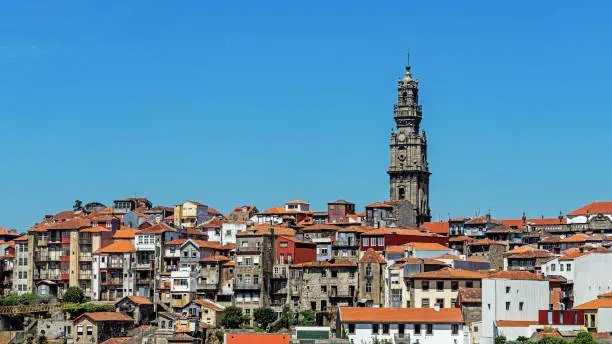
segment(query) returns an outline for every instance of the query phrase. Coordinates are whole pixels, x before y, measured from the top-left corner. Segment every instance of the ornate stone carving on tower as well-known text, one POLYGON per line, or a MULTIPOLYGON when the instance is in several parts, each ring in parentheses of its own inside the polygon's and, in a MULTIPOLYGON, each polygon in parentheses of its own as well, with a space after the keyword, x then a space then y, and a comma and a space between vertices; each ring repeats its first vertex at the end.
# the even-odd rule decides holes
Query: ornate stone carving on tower
POLYGON ((417 225, 430 221, 429 192, 429 180, 430 174, 427 159, 427 143, 425 131, 419 132, 420 123, 422 119, 422 106, 418 104, 418 80, 412 79, 409 64, 406 68, 405 76, 398 81, 398 97, 397 104, 394 104, 394 119, 396 123, 396 128, 392 129, 390 149, 391 153, 391 162, 387 172, 390 178, 390 200, 395 201, 406 200, 415 208, 417 216, 417 225))

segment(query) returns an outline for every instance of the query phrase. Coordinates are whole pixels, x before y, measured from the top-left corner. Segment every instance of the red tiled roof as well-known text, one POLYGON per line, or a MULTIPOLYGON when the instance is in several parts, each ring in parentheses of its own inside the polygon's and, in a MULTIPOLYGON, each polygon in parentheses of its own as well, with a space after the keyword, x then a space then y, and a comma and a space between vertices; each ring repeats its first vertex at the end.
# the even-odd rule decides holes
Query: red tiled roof
POLYGON ((212 256, 201 259, 202 262, 223 262, 231 260, 227 257, 222 255, 214 255, 216 256, 212 256))
POLYGON ((385 248, 385 252, 398 253, 404 253, 406 249, 404 246, 396 245, 392 245, 394 246, 388 246, 385 248))
POLYGON ((478 303, 482 302, 482 289, 480 288, 470 288, 460 287, 459 290, 458 294, 458 298, 460 298, 461 302, 470 303, 478 303))
POLYGON ((449 254, 445 254, 440 256, 434 257, 432 258, 434 259, 438 259, 438 260, 442 259, 451 260, 462 260, 461 257, 455 255, 449 254))
POLYGON ((458 237, 453 237, 449 238, 448 242, 459 242, 474 241, 475 239, 465 236, 456 236, 458 237))
POLYGON ((135 252, 135 248, 133 244, 128 240, 118 240, 113 243, 109 245, 104 247, 97 251, 95 252, 104 253, 124 253, 135 252))
POLYGON ((167 225, 162 223, 163 224, 156 224, 150 227, 144 229, 140 231, 140 233, 145 234, 161 234, 165 232, 172 231, 170 232, 175 232, 177 231, 173 228, 167 225))
POLYGON ((487 278, 494 279, 503 279, 524 280, 545 280, 542 276, 529 272, 525 271, 493 271, 488 274, 487 278))
POLYGON ((209 300, 194 300, 193 302, 205 308, 210 309, 217 311, 224 311, 224 308, 221 306, 209 300))
POLYGON ((179 238, 165 243, 166 247, 167 246, 181 245, 187 241, 187 239, 179 238))
POLYGON ((612 298, 612 292, 609 292, 601 294, 597 297, 600 298, 612 298))
POLYGON ((369 308, 365 309, 360 307, 340 307, 340 321, 346 323, 463 323, 462 311, 458 308, 442 308, 437 311, 433 308, 369 308))
POLYGON ((468 243, 468 245, 473 245, 471 246, 478 245, 484 246, 497 245, 501 245, 505 246, 506 244, 496 241, 488 239, 482 239, 472 242, 468 243))
POLYGON ((117 230, 113 236, 113 239, 134 239, 136 234, 141 233, 141 231, 133 228, 127 227, 122 227, 118 230, 117 230))
POLYGON ((281 206, 276 206, 259 213, 258 215, 272 215, 285 214, 285 208, 281 206))
POLYGON ((555 255, 549 251, 545 250, 530 250, 524 252, 516 253, 509 255, 508 258, 516 259, 527 258, 547 258, 554 257, 555 255))
POLYGON ((83 318, 88 318, 94 322, 111 321, 117 321, 134 322, 133 318, 119 312, 92 312, 88 313, 84 313, 72 321, 76 324, 83 318))
POLYGON ((216 215, 222 215, 217 209, 210 207, 208 207, 208 213, 210 213, 216 215))
POLYGON ((575 234, 571 236, 569 236, 560 240, 561 243, 580 243, 584 242, 588 239, 588 235, 580 233, 579 234, 575 234))
POLYGON ((612 298, 607 298, 603 297, 605 298, 598 298, 579 305, 574 307, 575 310, 593 310, 601 308, 612 308, 612 298))
POLYGON ((376 202, 365 206, 365 208, 390 208, 394 207, 390 204, 386 202, 376 202))
POLYGON ((73 219, 46 225, 44 229, 51 230, 69 230, 78 229, 90 226, 90 220, 85 218, 78 217, 73 219))
POLYGON ((386 262, 384 258, 372 248, 369 248, 364 254, 362 258, 358 261, 361 263, 376 263, 385 264, 386 262))
POLYGON ((271 234, 271 228, 273 228, 275 235, 295 236, 295 230, 285 227, 278 227, 266 225, 257 225, 249 228, 237 234, 240 236, 245 235, 256 235, 271 234))
POLYGON ((105 227, 100 226, 96 226, 94 227, 88 227, 80 229, 79 232, 86 233, 95 233, 106 232, 110 232, 111 230, 105 227))
POLYGON ((504 255, 509 255, 513 254, 524 253, 530 251, 537 250, 537 249, 531 246, 527 245, 522 245, 524 246, 520 246, 513 249, 505 252, 504 255))
POLYGON ((14 239, 14 241, 27 241, 29 237, 27 234, 14 239))
POLYGON ((527 327, 531 325, 537 325, 539 321, 528 321, 508 320, 497 320, 495 324, 499 327, 527 327))
MULTIPOLYGON (((470 225, 471 224, 485 224, 487 223, 487 219, 486 216, 480 216, 470 220, 465 223, 466 224, 470 225)), ((489 223, 493 223, 500 224, 501 222, 492 218, 491 218, 489 222, 489 223)))
POLYGON ((19 234, 17 232, 7 228, 4 228, 0 227, 0 235, 11 235, 18 236, 19 234))
POLYGON ((498 226, 487 231, 487 233, 521 233, 519 230, 509 227, 505 225, 500 225, 502 226, 498 226))
POLYGON ((429 231, 437 234, 448 235, 449 231, 449 223, 447 222, 425 222, 421 226, 429 231))
POLYGON ((486 275, 478 272, 466 270, 458 269, 447 268, 443 268, 443 269, 435 271, 424 272, 412 274, 406 278, 419 279, 480 279, 488 277, 486 275))
POLYGON ((214 217, 213 219, 205 223, 198 226, 198 228, 220 228, 222 225, 224 221, 218 218, 219 217, 214 217))
POLYGON ((133 302, 138 305, 152 305, 153 303, 147 298, 143 296, 127 296, 127 298, 131 300, 133 302))
POLYGON ((438 237, 438 235, 434 233, 426 232, 420 230, 415 228, 380 228, 376 229, 363 230, 365 231, 361 235, 408 235, 430 237, 438 237))
POLYGON ((287 202, 284 204, 304 204, 308 205, 310 203, 299 200, 294 200, 292 201, 287 202))
POLYGON ((437 243, 428 243, 414 242, 410 242, 412 243, 407 243, 403 245, 412 248, 412 250, 423 251, 450 251, 451 249, 447 247, 437 243))
POLYGON ((132 339, 132 337, 113 337, 115 338, 111 338, 101 343, 102 344, 122 344, 132 339))
POLYGON ((279 240, 282 239, 283 239, 296 243, 312 246, 316 246, 317 244, 312 242, 308 242, 297 239, 295 237, 289 236, 279 236, 279 240))
POLYGON ((604 214, 612 214, 612 201, 600 201, 596 202, 593 202, 587 205, 577 209, 567 214, 569 216, 573 216, 584 215, 588 213, 594 215, 601 213, 604 214))
POLYGON ((235 334, 227 333, 225 336, 225 344, 286 344, 290 343, 291 334, 288 334, 247 333, 235 334))
POLYGON ((313 224, 315 225, 308 226, 301 228, 301 231, 340 231, 344 228, 335 225, 329 224, 313 224))

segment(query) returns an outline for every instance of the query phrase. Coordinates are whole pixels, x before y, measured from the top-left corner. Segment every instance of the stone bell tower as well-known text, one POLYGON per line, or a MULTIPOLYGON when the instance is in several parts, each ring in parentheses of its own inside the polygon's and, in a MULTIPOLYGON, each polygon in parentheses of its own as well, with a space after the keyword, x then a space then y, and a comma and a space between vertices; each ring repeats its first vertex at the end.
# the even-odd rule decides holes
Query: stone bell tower
POLYGON ((392 129, 390 149, 391 155, 391 161, 387 172, 390 178, 390 200, 408 200, 416 211, 418 225, 431 220, 429 201, 429 180, 430 174, 427 159, 427 141, 425 132, 419 132, 420 123, 422 119, 422 106, 418 104, 418 80, 413 79, 409 64, 406 68, 405 76, 398 81, 398 100, 394 107, 394 119, 397 127, 392 129))

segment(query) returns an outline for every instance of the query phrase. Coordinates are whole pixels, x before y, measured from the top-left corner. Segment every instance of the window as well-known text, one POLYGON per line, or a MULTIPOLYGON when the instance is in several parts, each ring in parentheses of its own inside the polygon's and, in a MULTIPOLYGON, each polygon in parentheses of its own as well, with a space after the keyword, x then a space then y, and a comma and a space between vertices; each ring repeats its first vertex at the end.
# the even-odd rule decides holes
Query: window
POLYGON ((370 276, 372 276, 372 269, 370 264, 368 264, 365 269, 365 275, 369 277, 370 276))
POLYGON ((458 324, 452 324, 452 335, 458 335, 459 328, 458 324))
POLYGON ((519 302, 519 311, 523 311, 523 307, 524 303, 523 302, 519 302))
POLYGON ((421 284, 421 289, 425 291, 429 290, 429 281, 422 281, 421 284))
POLYGON ((290 254, 287 254, 287 260, 289 264, 292 262, 292 254, 288 253, 290 254))
POLYGON ((383 324, 382 326, 382 330, 383 334, 388 334, 389 332, 389 324, 383 324))
POLYGON ((421 301, 421 308, 430 308, 429 301, 429 299, 427 298, 423 298, 421 301))
POLYGON ((331 276, 332 278, 336 278, 338 274, 338 271, 334 270, 331 271, 331 276))
POLYGON ((365 287, 365 291, 366 293, 370 293, 372 290, 372 286, 371 282, 366 282, 365 287))
POLYGON ((452 307, 456 307, 456 299, 451 299, 451 305, 452 307))
POLYGON ((433 324, 427 324, 426 327, 426 334, 428 335, 432 335, 433 333, 433 324))
POLYGON ((321 286, 321 292, 323 293, 327 293, 327 286, 321 286))
POLYGON ((473 288, 473 282, 471 281, 467 281, 466 283, 466 287, 469 288, 473 288))
POLYGON ((444 308, 444 299, 436 299, 436 304, 439 305, 440 308, 444 308))
POLYGON ((197 251, 192 251, 192 256, 193 258, 197 257, 197 251))
POLYGON ((77 326, 77 335, 81 336, 82 334, 83 336, 83 327, 84 326, 81 325, 77 326))
POLYGON ((382 238, 378 238, 378 246, 384 246, 384 237, 380 237, 382 238))
POLYGON ((259 277, 258 275, 254 275, 253 278, 253 283, 254 285, 258 285, 259 283, 259 277))
POLYGON ((510 286, 506 286, 505 290, 506 288, 506 293, 510 293, 511 286, 510 288, 510 286))
POLYGON ((571 271, 571 264, 568 263, 566 266, 566 269, 568 272, 571 271))
POLYGON ((379 324, 372 324, 372 333, 378 334, 379 332, 379 324))
POLYGON ((288 242, 284 241, 280 242, 280 247, 286 248, 287 246, 288 248, 288 242))
POLYGON ((285 261, 283 252, 282 254, 281 252, 280 257, 279 259, 280 263, 284 263, 285 261))
POLYGON ((457 281, 451 281, 451 290, 455 291, 458 290, 459 286, 459 282, 457 281))
POLYGON ((559 264, 560 270, 560 271, 564 271, 564 265, 563 264, 559 264))
POLYGON ((509 311, 510 309, 510 302, 506 302, 506 310, 509 311))
POLYGON ((556 271, 556 264, 551 264, 551 271, 556 271))
POLYGON ((399 197, 397 197, 401 200, 405 199, 405 189, 402 187, 401 186, 398 190, 399 197))
POLYGON ((248 241, 242 241, 241 243, 241 247, 248 247, 248 241))
POLYGON ((354 278, 355 276, 355 272, 354 271, 350 271, 349 274, 349 278, 354 278))
POLYGON ((404 334, 405 330, 405 324, 399 324, 398 326, 398 330, 399 334, 404 334))
POLYGON ((437 281, 436 283, 436 287, 437 291, 443 291, 444 289, 444 281, 437 281))
POLYGON ((421 325, 419 324, 414 324, 414 332, 416 335, 420 335, 421 331, 421 325))
POLYGON ((478 332, 478 327, 476 326, 474 326, 474 332, 478 332))
POLYGON ((188 257, 188 252, 187 251, 183 251, 183 257, 186 257, 184 258, 188 257))
POLYGON ((355 324, 349 324, 348 326, 348 330, 349 334, 354 334, 355 332, 355 324))
POLYGON ((369 246, 369 238, 363 238, 363 246, 369 246))
POLYGON ((87 326, 87 335, 91 336, 93 333, 93 326, 87 326))
POLYGON ((251 257, 245 257, 245 265, 247 266, 251 266, 252 264, 251 265, 252 260, 251 257))

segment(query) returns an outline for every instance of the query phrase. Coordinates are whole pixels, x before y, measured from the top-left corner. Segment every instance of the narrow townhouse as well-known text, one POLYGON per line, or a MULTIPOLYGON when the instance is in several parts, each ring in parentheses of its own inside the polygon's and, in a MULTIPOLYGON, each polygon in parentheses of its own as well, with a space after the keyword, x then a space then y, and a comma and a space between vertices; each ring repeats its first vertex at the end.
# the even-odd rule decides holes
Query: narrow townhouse
POLYGON ((94 227, 88 227, 80 229, 78 235, 79 250, 78 251, 78 285, 83 291, 86 296, 95 299, 93 295, 93 284, 98 276, 94 278, 93 271, 93 253, 112 243, 112 230, 101 226, 96 226, 94 227))
POLYGON ((440 270, 411 274, 406 277, 406 282, 409 289, 411 304, 410 306, 414 308, 432 308, 436 307, 443 308, 451 308, 455 307, 458 294, 460 288, 481 288, 482 279, 487 275, 478 272, 448 268, 444 268, 440 270))
POLYGON ((358 304, 368 307, 379 307, 384 306, 386 297, 385 294, 385 282, 386 262, 382 255, 373 249, 368 249, 358 263, 358 304))
POLYGON ((131 296, 135 295, 136 287, 136 276, 134 272, 136 250, 133 244, 127 240, 119 240, 94 252, 93 257, 93 266, 92 297, 94 300, 107 301, 117 301, 126 296, 131 296))
POLYGON ((24 235, 14 239, 15 245, 15 251, 13 263, 12 276, 12 290, 14 293, 21 294, 28 292, 32 290, 28 283, 28 267, 29 263, 28 258, 28 245, 29 235, 24 235))

